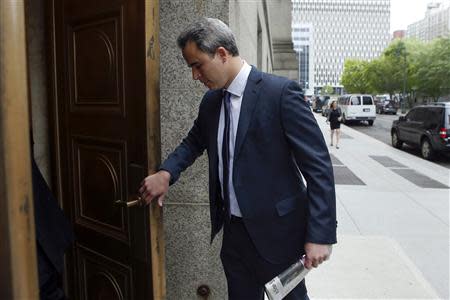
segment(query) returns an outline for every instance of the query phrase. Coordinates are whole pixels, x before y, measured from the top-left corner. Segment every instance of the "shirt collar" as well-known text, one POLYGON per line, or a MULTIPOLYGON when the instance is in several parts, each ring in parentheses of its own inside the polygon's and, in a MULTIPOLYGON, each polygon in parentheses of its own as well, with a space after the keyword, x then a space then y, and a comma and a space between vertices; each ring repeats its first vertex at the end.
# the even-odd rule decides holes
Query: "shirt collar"
POLYGON ((238 97, 242 97, 242 96, 244 92, 249 75, 251 71, 251 66, 245 61, 243 61, 243 64, 238 74, 237 75, 226 90, 230 93, 238 97))

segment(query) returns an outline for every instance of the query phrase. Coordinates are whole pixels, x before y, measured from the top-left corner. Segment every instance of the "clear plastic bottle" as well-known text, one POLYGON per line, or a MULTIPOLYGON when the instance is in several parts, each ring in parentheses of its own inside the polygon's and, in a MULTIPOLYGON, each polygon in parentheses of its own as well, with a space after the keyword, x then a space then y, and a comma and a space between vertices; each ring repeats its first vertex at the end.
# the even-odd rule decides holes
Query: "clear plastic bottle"
POLYGON ((271 300, 280 300, 284 297, 301 282, 309 271, 304 265, 305 255, 299 260, 293 264, 287 269, 267 283, 265 285, 265 289, 267 297, 271 300))

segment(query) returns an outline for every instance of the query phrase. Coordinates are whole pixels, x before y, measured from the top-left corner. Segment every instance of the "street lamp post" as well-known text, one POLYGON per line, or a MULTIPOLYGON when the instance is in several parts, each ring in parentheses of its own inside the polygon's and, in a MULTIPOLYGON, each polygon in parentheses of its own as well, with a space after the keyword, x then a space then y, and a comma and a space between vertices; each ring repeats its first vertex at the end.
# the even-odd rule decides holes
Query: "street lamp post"
POLYGON ((396 50, 398 56, 402 55, 403 57, 403 89, 401 103, 401 112, 404 113, 406 112, 406 106, 405 99, 407 98, 406 94, 407 74, 407 63, 406 59, 407 59, 406 55, 407 55, 406 51, 406 47, 403 41, 401 41, 400 44, 399 48, 397 48, 397 52, 396 50))
MULTIPOLYGON (((406 91, 407 75, 406 55, 406 48, 405 48, 403 53, 404 63, 404 69, 403 92, 403 103, 407 97, 406 95, 406 91)), ((405 113, 406 111, 405 105, 403 105, 402 109, 402 113, 405 113)))

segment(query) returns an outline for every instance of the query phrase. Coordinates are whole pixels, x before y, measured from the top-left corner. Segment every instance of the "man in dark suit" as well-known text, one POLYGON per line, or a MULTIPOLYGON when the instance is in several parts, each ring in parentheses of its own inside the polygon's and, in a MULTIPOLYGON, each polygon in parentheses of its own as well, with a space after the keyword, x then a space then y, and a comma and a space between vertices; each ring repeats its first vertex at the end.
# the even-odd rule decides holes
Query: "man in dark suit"
MULTIPOLYGON (((263 285, 305 254, 307 268, 316 267, 330 256, 332 244, 336 243, 336 215, 334 181, 330 158, 324 139, 298 84, 287 79, 260 72, 240 58, 233 33, 222 21, 208 18, 199 21, 187 27, 178 38, 178 44, 195 80, 200 80, 209 90, 204 96, 200 106, 198 116, 187 136, 162 164, 158 172, 145 178, 140 190, 143 200, 149 204, 154 198, 162 205, 169 186, 177 181, 181 172, 191 165, 206 149, 208 154, 209 169, 210 212, 212 227, 212 239, 224 227, 221 258, 227 280, 229 299, 263 299, 263 285)), ((304 281, 288 295, 287 299, 308 299, 304 281)))

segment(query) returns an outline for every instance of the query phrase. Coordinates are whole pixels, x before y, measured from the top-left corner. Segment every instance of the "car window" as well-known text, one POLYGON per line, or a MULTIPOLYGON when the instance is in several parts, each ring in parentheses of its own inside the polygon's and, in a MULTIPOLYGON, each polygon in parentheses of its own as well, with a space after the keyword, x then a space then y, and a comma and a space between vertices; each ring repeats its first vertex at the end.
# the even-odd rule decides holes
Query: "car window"
POLYGON ((363 99, 363 105, 373 105, 372 97, 368 96, 364 96, 362 97, 363 99))
POLYGON ((445 125, 446 128, 450 128, 450 111, 447 107, 445 110, 444 108, 444 115, 446 115, 447 120, 444 119, 444 123, 446 121, 447 123, 445 125))
POLYGON ((354 96, 352 97, 351 98, 351 105, 359 105, 361 104, 360 100, 360 96, 354 96))
POLYGON ((428 109, 426 116, 427 125, 431 128, 435 128, 442 125, 444 124, 441 124, 443 120, 443 115, 444 109, 439 107, 434 107, 428 109))
POLYGON ((416 109, 416 112, 414 116, 414 121, 419 122, 425 122, 429 117, 429 110, 425 108, 420 108, 416 109))
POLYGON ((415 118, 417 109, 412 109, 412 110, 408 112, 408 113, 405 117, 407 121, 415 121, 415 118))

